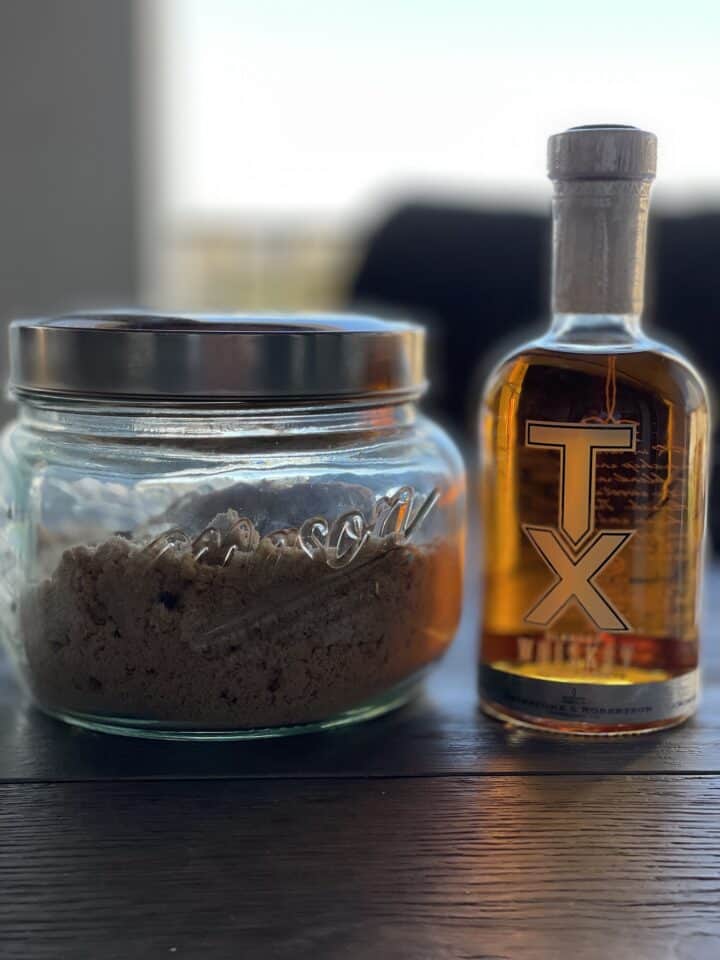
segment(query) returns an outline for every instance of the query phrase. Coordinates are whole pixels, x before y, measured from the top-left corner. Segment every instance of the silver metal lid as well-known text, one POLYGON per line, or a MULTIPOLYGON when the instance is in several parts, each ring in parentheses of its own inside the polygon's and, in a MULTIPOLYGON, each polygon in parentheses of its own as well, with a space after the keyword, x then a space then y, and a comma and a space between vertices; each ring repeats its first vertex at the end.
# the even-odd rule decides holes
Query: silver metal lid
POLYGON ((589 179, 616 180, 651 180, 655 178, 657 161, 657 139, 654 134, 631 126, 615 125, 590 125, 575 127, 550 137, 548 144, 548 176, 553 180, 584 180, 589 179))
POLYGON ((147 399, 155 402, 272 400, 303 401, 418 395, 425 388, 424 329, 415 325, 356 315, 240 316, 157 315, 114 311, 14 321, 10 328, 10 389, 17 395, 132 401, 147 399))

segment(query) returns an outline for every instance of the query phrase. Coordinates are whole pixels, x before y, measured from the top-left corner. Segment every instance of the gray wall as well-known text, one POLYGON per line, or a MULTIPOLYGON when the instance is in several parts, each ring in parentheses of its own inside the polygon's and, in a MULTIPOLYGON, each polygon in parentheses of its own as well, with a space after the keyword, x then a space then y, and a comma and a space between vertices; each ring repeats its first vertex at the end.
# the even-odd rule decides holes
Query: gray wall
MULTIPOLYGON (((136 157, 133 99, 136 87, 133 36, 133 0, 0 0, 0 325, 0 375, 5 382, 7 349, 4 325, 11 316, 136 300, 138 287, 136 157)), ((7 416, 10 408, 3 406, 0 416, 7 416)))

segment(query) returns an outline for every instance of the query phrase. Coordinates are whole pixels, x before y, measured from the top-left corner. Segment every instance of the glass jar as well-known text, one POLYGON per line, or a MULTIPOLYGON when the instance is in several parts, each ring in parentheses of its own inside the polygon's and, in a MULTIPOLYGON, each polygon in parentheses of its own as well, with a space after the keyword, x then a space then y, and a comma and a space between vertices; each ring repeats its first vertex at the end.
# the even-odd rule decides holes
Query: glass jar
POLYGON ((280 735, 335 726, 375 716, 402 704, 451 642, 460 617, 465 523, 463 462, 448 436, 416 408, 425 384, 422 328, 361 317, 278 318, 162 317, 109 313, 17 322, 11 326, 11 385, 20 413, 4 434, 2 446, 2 631, 33 699, 46 712, 78 725, 106 731, 160 738, 236 738, 280 735))

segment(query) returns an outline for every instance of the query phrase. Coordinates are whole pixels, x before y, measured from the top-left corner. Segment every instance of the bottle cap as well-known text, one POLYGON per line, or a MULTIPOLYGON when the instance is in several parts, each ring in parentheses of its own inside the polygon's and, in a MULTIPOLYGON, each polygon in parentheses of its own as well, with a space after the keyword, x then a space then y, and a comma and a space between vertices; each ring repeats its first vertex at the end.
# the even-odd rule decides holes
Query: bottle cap
POLYGON ((657 139, 654 134, 632 126, 604 124, 573 127, 561 133, 551 136, 548 142, 548 175, 551 180, 653 180, 656 173, 657 149, 657 139))

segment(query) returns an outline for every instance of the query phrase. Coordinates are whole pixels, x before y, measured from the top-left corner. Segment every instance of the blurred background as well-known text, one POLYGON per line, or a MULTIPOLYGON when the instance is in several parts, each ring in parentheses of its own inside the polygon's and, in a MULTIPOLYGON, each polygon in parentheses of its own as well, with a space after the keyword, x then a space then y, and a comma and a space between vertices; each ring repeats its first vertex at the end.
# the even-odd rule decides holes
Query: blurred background
POLYGON ((546 136, 577 123, 633 123, 655 131, 660 139, 660 170, 651 235, 648 320, 695 357, 713 384, 720 374, 716 344, 720 304, 720 57, 720 4, 693 0, 673 7, 643 0, 607 0, 600 8, 563 0, 486 3, 479 0, 309 0, 60 0, 0 0, 0 317, 123 303, 173 310, 371 309, 419 318, 433 328, 434 404, 460 437, 467 428, 472 383, 504 344, 542 322, 547 309, 550 186, 544 175, 546 136))

